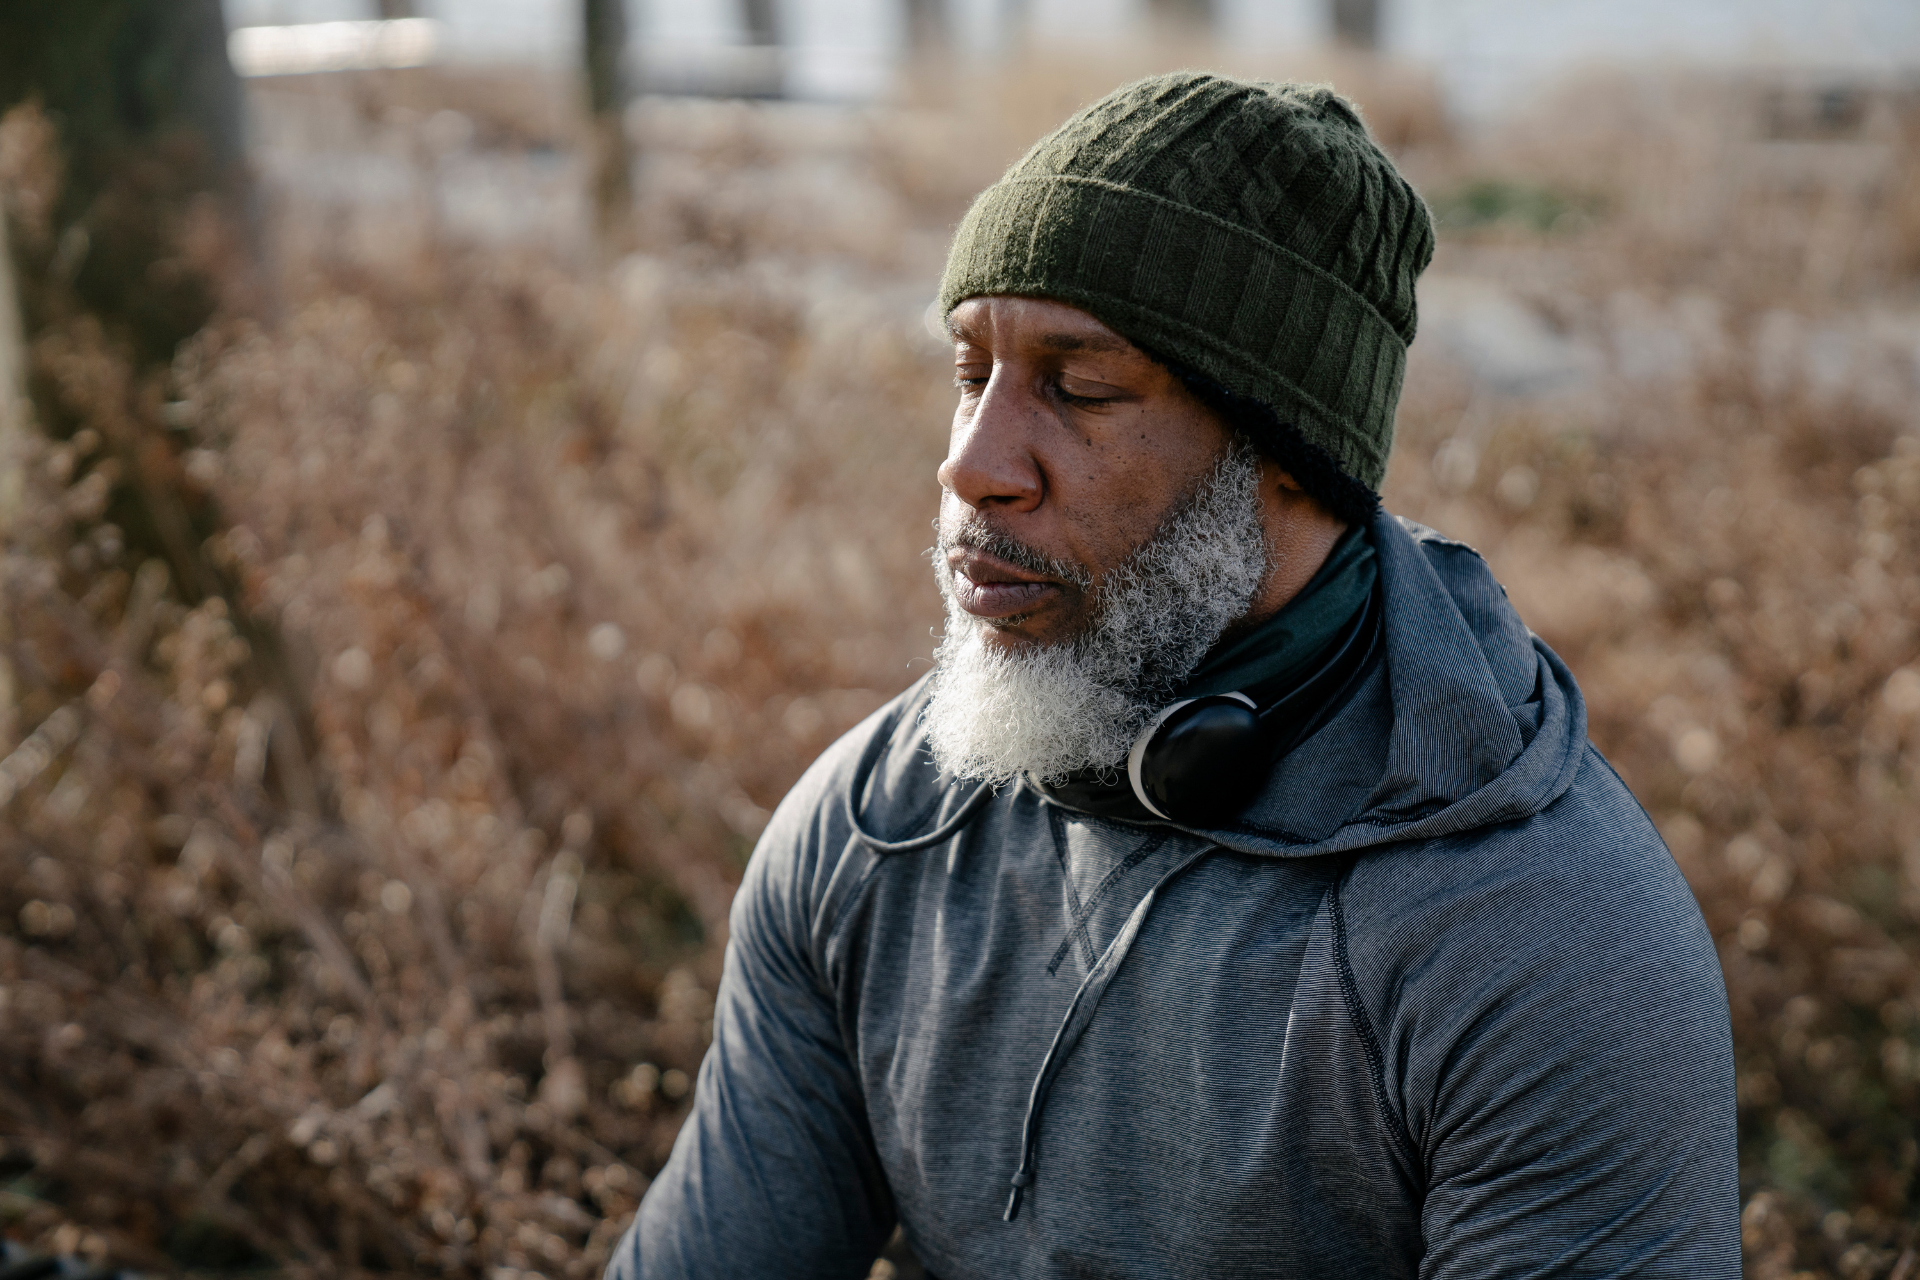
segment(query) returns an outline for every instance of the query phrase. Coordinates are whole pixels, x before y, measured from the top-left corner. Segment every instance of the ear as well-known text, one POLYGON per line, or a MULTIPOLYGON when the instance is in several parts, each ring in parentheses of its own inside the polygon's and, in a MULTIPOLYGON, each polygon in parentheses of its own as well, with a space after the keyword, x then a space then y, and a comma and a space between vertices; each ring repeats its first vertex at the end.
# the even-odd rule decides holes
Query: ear
POLYGON ((1304 493, 1304 489, 1294 477, 1270 458, 1262 456, 1259 463, 1264 482, 1276 485, 1279 489, 1294 493, 1304 493))
POLYGON ((1268 520, 1291 524, 1303 520, 1311 524, 1324 524, 1343 532, 1346 526, 1329 512, 1325 506, 1307 492, 1304 487, 1292 474, 1270 458, 1262 457, 1260 461, 1261 473, 1260 487, 1268 520))

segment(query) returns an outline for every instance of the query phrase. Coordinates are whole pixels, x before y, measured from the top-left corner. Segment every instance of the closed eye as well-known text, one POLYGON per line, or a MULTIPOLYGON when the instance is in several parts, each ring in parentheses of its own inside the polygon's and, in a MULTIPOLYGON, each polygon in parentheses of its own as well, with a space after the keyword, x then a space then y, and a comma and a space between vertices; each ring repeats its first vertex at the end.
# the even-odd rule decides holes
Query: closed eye
POLYGON ((1070 392, 1061 381, 1057 379, 1052 384, 1052 393, 1065 403, 1078 407, 1097 407, 1124 398, 1120 396, 1083 395, 1070 392))

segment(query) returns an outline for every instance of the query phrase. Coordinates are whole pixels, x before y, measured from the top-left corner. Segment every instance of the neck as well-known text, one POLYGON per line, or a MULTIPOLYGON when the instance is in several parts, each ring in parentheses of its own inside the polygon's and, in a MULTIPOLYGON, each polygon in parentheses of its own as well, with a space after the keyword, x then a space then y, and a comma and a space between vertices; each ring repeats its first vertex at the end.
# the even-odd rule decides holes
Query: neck
POLYGON ((1246 612, 1223 632, 1218 647, 1234 642, 1269 620, 1297 596, 1314 577, 1349 526, 1299 490, 1285 474, 1263 458, 1261 483, 1262 521, 1265 530, 1268 571, 1246 612))

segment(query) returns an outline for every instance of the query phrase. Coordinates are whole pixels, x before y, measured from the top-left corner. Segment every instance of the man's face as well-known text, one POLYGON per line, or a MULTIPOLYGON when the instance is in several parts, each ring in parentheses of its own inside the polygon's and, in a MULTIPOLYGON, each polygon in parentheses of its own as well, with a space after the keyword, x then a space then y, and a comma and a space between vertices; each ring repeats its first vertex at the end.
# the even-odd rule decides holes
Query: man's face
POLYGON ((1215 415, 1165 369, 1093 316, 1067 304, 1043 299, 993 295, 964 301, 951 315, 959 398, 946 459, 937 473, 942 487, 941 524, 955 605, 986 623, 984 643, 1006 651, 1074 639, 1093 625, 1099 587, 1108 572, 1124 563, 1206 479, 1229 446, 1230 434, 1215 415), (987 548, 990 536, 1024 547, 1023 567, 987 548))

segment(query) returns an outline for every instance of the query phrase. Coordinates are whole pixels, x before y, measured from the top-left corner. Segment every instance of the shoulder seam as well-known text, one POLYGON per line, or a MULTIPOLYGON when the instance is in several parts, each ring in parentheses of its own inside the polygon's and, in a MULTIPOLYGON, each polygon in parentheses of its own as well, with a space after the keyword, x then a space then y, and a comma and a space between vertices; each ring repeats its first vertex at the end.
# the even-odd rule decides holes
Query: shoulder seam
POLYGON ((1623 791, 1653 829, 1663 846, 1666 842, 1649 812, 1609 759, 1589 740, 1584 743, 1584 754, 1598 760, 1619 785, 1623 791))
POLYGON ((1424 551, 1428 547, 1462 550, 1485 563, 1485 557, 1472 545, 1439 533, 1431 528, 1405 517, 1389 513, 1389 517, 1397 521, 1413 543, 1424 551))
POLYGON ((1390 1139, 1418 1183, 1423 1166, 1415 1146, 1401 1118, 1389 1104, 1384 1081, 1384 1055, 1370 1018, 1361 1000, 1349 957, 1346 928, 1340 892, 1350 866, 1334 879, 1327 892, 1333 934, 1337 977, 1350 1020, 1361 1043, 1368 1067, 1369 1083, 1390 1139))
POLYGON ((889 859, 869 854, 870 862, 857 884, 841 903, 816 947, 812 958, 816 974, 831 994, 835 990, 830 971, 830 955, 842 931, 868 893, 874 881, 889 859))

